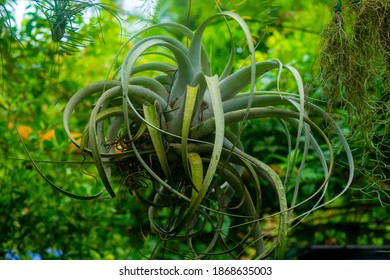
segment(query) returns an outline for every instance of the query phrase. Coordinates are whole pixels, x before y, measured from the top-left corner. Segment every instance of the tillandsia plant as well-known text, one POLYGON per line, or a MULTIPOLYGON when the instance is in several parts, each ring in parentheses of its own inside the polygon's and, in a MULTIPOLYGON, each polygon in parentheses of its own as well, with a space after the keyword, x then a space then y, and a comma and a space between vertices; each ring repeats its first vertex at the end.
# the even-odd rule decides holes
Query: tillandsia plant
POLYGON ((346 110, 349 115, 342 118, 347 119, 351 131, 347 137, 356 148, 355 159, 358 170, 368 182, 359 189, 370 199, 377 199, 383 206, 390 203, 389 183, 390 169, 385 159, 389 157, 389 130, 388 121, 389 117, 390 83, 390 35, 388 31, 390 27, 390 0, 380 0, 344 1, 339 0, 334 10, 334 15, 332 20, 324 30, 321 44, 320 67, 321 71, 320 80, 324 97, 328 98, 329 109, 336 113, 339 106, 346 110))
POLYGON ((166 243, 172 240, 181 240, 189 246, 185 257, 199 259, 222 255, 235 259, 251 248, 254 258, 259 259, 270 257, 284 258, 289 227, 320 207, 340 196, 350 186, 353 175, 353 160, 349 147, 337 125, 328 114, 305 98, 301 78, 295 69, 276 60, 256 62, 255 51, 249 28, 241 17, 232 12, 222 12, 205 20, 195 32, 182 25, 171 23, 163 23, 143 29, 128 40, 135 42, 127 53, 119 69, 112 79, 94 83, 82 88, 71 97, 65 109, 63 118, 65 130, 72 142, 93 159, 105 189, 93 196, 81 196, 61 191, 75 198, 94 199, 108 193, 109 197, 115 197, 114 178, 120 176, 120 181, 139 202, 148 204, 148 216, 152 231, 166 243), (286 130, 289 147, 290 166, 283 180, 269 165, 245 152, 240 137, 248 120, 278 118, 286 130), (223 72, 219 76, 212 73, 211 62, 202 44, 202 40, 205 30, 210 23, 218 18, 226 21, 226 25, 236 22, 245 36, 249 52, 249 65, 232 72, 235 46, 232 38, 230 54, 223 72), (350 173, 348 181, 342 191, 332 199, 324 200, 334 163, 333 148, 322 129, 309 118, 309 113, 333 125, 346 152, 350 173), (306 156, 311 152, 318 156, 323 170, 323 183, 307 198, 300 197, 301 189, 300 176, 305 165, 306 156), (279 79, 284 68, 290 73, 297 86, 297 93, 256 90, 256 81, 265 73, 274 69, 278 72, 279 79), (80 144, 71 132, 81 128, 72 127, 72 119, 85 100, 94 101, 80 144), (273 228, 266 224, 262 206, 262 195, 265 191, 275 195, 279 210, 267 216, 277 223, 273 228), (156 35, 135 41, 144 32, 160 29, 167 30, 185 39, 181 41, 170 35, 156 35), (314 198, 314 203, 310 211, 294 214, 294 209, 314 198), (201 247, 196 240, 207 232, 209 245, 201 247), (293 187, 290 180, 296 165, 298 169, 293 187), (159 58, 155 62, 145 59, 148 55, 159 58), (289 133, 290 128, 297 132, 295 138, 289 133), (243 173, 250 179, 243 180, 243 173), (303 155, 298 157, 299 150, 303 155))
POLYGON ((78 31, 80 28, 79 24, 75 23, 78 17, 82 16, 86 10, 93 8, 97 14, 99 26, 101 17, 100 12, 102 10, 108 12, 117 19, 119 24, 121 21, 117 9, 107 4, 97 2, 95 4, 93 0, 84 1, 80 0, 45 0, 41 1, 33 0, 34 3, 44 15, 50 27, 51 37, 54 44, 59 43, 58 54, 62 54, 73 55, 88 44, 92 42, 92 38, 82 34, 78 31))

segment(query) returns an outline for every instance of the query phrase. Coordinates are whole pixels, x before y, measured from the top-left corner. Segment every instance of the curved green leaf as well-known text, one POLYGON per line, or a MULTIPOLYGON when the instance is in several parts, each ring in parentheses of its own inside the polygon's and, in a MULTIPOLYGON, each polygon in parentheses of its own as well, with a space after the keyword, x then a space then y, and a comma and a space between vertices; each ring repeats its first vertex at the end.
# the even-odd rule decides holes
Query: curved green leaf
POLYGON ((188 157, 187 144, 190 127, 193 119, 194 112, 194 108, 197 96, 198 91, 198 87, 195 87, 187 86, 187 90, 185 104, 184 114, 182 122, 183 124, 181 129, 182 135, 181 133, 182 154, 181 152, 182 157, 182 161, 184 168, 185 172, 186 172, 188 177, 191 178, 189 171, 188 162, 188 157))
MULTIPOLYGON (((168 161, 166 155, 165 149, 162 138, 161 132, 156 130, 152 126, 147 126, 148 131, 157 155, 158 159, 163 171, 165 176, 171 185, 173 181, 168 161)), ((144 110, 144 115, 147 122, 155 127, 159 127, 159 122, 158 115, 156 109, 156 105, 146 106, 145 104, 143 108, 144 110)))

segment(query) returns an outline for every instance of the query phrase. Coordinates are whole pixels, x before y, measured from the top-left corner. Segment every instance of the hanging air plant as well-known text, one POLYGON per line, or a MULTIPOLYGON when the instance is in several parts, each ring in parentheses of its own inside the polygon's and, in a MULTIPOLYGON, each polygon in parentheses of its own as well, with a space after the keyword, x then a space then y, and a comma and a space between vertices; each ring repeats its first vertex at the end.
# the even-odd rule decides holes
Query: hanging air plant
MULTIPOLYGON (((47 0, 39 1, 35 0, 33 1, 45 16, 50 26, 51 37, 54 43, 58 43, 59 45, 58 53, 61 54, 73 55, 88 44, 94 40, 88 36, 84 35, 79 32, 80 26, 79 24, 75 23, 77 17, 82 16, 85 11, 93 7, 99 14, 101 9, 108 12, 116 18, 120 22, 117 12, 106 4, 98 3, 94 3, 94 1, 66 0, 47 0)), ((100 16, 98 16, 99 20, 100 16)))
POLYGON ((252 248, 254 252, 254 258, 265 258, 272 253, 283 259, 289 226, 297 222, 314 210, 334 200, 350 186, 353 174, 353 162, 350 150, 340 130, 327 113, 305 99, 301 78, 295 69, 276 60, 256 62, 255 51, 249 29, 240 16, 230 12, 222 12, 209 18, 194 32, 179 24, 163 23, 141 30, 128 41, 134 41, 143 33, 152 30, 164 29, 188 39, 179 42, 174 36, 156 35, 135 42, 126 55, 114 79, 91 84, 81 89, 72 96, 65 109, 63 118, 65 130, 72 141, 84 153, 93 158, 104 187, 100 193, 90 197, 83 197, 62 191, 71 196, 83 199, 93 199, 107 193, 111 198, 116 196, 116 182, 127 187, 135 202, 148 204, 148 216, 152 231, 166 243, 177 239, 188 245, 188 250, 180 253, 192 258, 207 258, 221 254, 238 259, 243 251, 252 248), (254 119, 266 120, 268 118, 276 118, 297 133, 294 137, 286 130, 286 137, 292 145, 288 157, 292 158, 284 180, 268 165, 246 153, 239 138, 248 121, 254 119), (228 18, 238 23, 245 35, 250 54, 250 65, 232 73, 235 48, 234 41, 223 73, 219 76, 213 74, 208 56, 202 45, 202 37, 208 25, 217 18, 228 18), (323 202, 334 163, 332 147, 324 132, 310 119, 313 115, 333 124, 346 153, 351 175, 343 190, 338 196, 323 202), (305 166, 305 159, 309 152, 317 156, 323 166, 323 183, 308 197, 301 196, 300 175, 305 166), (256 80, 268 71, 277 70, 279 79, 284 68, 296 82, 298 92, 294 93, 278 91, 259 91, 255 89, 256 80), (70 132, 78 129, 70 126, 84 100, 95 100, 85 127, 81 128, 84 132, 80 145, 70 132), (275 228, 264 227, 265 219, 262 207, 262 195, 265 191, 273 195, 279 206, 279 210, 271 215, 276 222, 275 228), (298 213, 300 206, 313 198, 316 202, 309 212, 298 213), (209 245, 205 248, 197 247, 197 238, 209 233, 209 245), (288 186, 294 166, 299 170, 294 186, 288 186), (152 53, 155 60, 140 64, 141 58, 147 58, 152 53), (250 178, 251 184, 241 178, 244 172, 250 178), (234 228, 242 233, 238 236, 232 234, 234 228), (321 143, 327 147, 323 152, 321 143))
POLYGON ((389 155, 389 125, 388 127, 390 96, 390 4, 388 0, 340 1, 334 10, 333 19, 324 31, 322 39, 322 47, 320 56, 321 78, 321 84, 324 97, 328 99, 328 103, 332 114, 336 108, 345 108, 348 113, 347 119, 352 131, 348 136, 357 148, 355 155, 363 175, 367 180, 367 184, 361 190, 371 198, 378 199, 383 204, 389 204, 389 181, 390 171, 389 167, 385 162, 389 155))

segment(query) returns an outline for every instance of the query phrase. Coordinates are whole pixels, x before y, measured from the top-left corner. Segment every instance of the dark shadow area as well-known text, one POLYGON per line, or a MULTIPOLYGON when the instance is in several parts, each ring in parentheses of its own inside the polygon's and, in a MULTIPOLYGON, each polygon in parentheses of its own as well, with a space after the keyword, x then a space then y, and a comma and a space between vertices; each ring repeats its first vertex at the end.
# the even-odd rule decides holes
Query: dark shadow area
POLYGON ((286 259, 311 260, 390 260, 390 245, 382 246, 358 246, 354 245, 342 246, 315 245, 305 247, 291 250, 286 254, 286 259))

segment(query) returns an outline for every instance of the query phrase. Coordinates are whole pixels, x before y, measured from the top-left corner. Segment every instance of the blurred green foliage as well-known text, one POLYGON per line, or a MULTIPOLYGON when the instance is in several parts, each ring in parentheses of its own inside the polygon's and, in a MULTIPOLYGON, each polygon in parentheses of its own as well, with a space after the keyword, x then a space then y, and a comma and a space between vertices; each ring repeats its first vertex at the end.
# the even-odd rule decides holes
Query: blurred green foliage
MULTIPOLYGON (((58 51, 60 43, 52 41, 48 23, 36 6, 32 4, 18 29, 14 14, 16 1, 0 1, 0 45, 1 49, 0 106, 0 217, 0 259, 8 258, 11 251, 23 259, 30 259, 35 252, 45 259, 105 259, 180 258, 174 251, 180 251, 180 243, 169 243, 161 244, 151 235, 144 207, 125 191, 118 199, 89 202, 72 200, 51 189, 33 168, 25 153, 12 121, 21 129, 29 126, 31 130, 24 139, 26 145, 46 175, 58 185, 81 194, 89 194, 101 188, 98 181, 93 177, 96 172, 80 155, 69 152, 68 146, 70 142, 62 131, 62 112, 67 101, 71 95, 84 85, 106 78, 117 51, 132 30, 127 28, 123 29, 112 15, 103 11, 99 19, 93 16, 82 24, 79 31, 91 37, 94 41, 72 56, 60 55, 58 51), (55 139, 42 140, 42 134, 54 130, 55 139)), ((334 15, 330 1, 259 1, 255 0, 237 1, 192 1, 191 9, 188 1, 157 1, 153 22, 171 21, 186 24, 191 28, 218 10, 215 3, 219 3, 221 9, 233 10, 245 18, 253 31, 260 59, 277 58, 296 67, 301 73, 307 86, 307 96, 316 99, 325 107, 321 87, 318 83, 319 67, 317 60, 321 47, 321 33, 334 15)), ((389 194, 388 180, 384 182, 381 194, 364 173, 356 175, 354 188, 332 204, 312 214, 291 230, 290 248, 314 244, 339 244, 381 245, 390 243, 390 215, 388 208, 389 194)), ((286 143, 280 141, 279 133, 284 133, 281 122, 271 121, 267 123, 249 122, 244 138, 244 144, 247 152, 273 165, 275 170, 282 176, 286 166, 286 143), (258 130, 265 132, 259 137, 258 130)), ((227 27, 216 23, 207 33, 205 45, 212 55, 212 60, 224 60, 230 51, 226 44, 228 40, 218 31, 227 27)), ((302 176, 308 190, 322 179, 318 177, 319 162, 309 160, 311 168, 302 176)), ((244 43, 236 52, 236 68, 242 67, 247 56, 244 43)), ((258 87, 263 90, 277 83, 273 73, 263 79, 258 87)), ((128 21, 143 25, 151 24, 128 14, 123 17, 128 21)), ((340 167, 332 184, 338 187, 338 179, 344 182, 345 172, 340 167)), ((344 118, 348 117, 343 107, 335 112, 344 118)), ((356 150, 362 149, 360 142, 351 142, 351 146, 356 150)), ((349 132, 348 122, 340 119, 345 131, 349 132)), ((389 154, 388 146, 382 146, 384 156, 389 154)), ((282 82, 280 87, 288 89, 291 85, 282 82)), ((242 35, 237 34, 236 42, 240 42, 242 35)), ((275 207, 271 201, 265 207, 275 207)), ((387 176, 382 172, 373 176, 387 176)), ((143 0, 144 4, 154 1, 143 0)), ((204 245, 200 239, 198 246, 204 245)))

